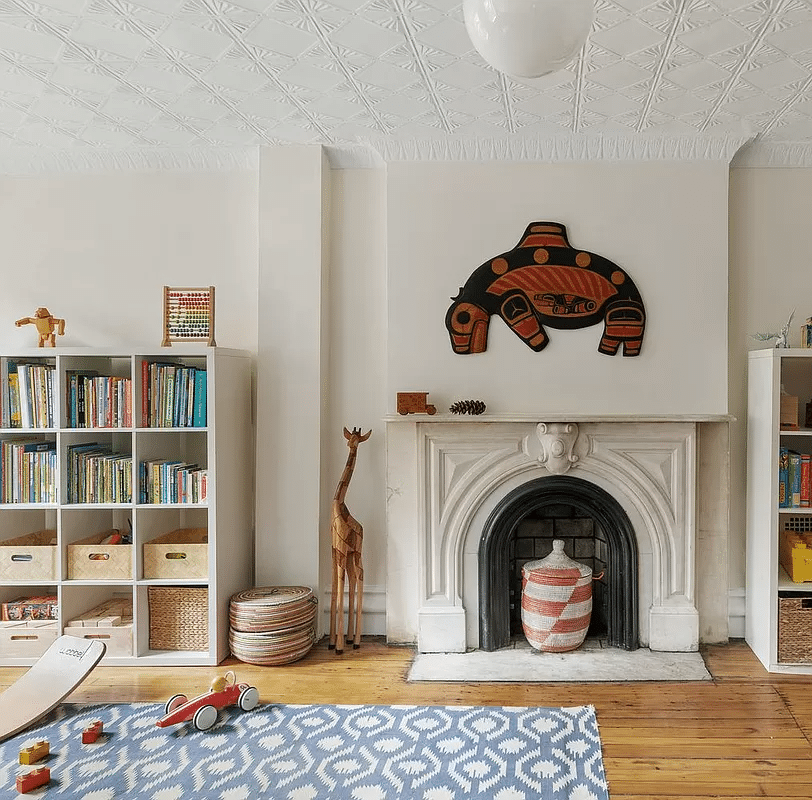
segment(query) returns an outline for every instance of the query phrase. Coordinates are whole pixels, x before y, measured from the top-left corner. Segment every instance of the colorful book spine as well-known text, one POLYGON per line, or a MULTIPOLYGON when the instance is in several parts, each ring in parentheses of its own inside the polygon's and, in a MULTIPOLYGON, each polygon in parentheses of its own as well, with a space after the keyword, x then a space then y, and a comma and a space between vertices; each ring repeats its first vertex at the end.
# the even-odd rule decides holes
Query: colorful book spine
POLYGON ((207 378, 206 370, 198 369, 195 375, 193 416, 192 427, 206 427, 207 423, 207 378))
POLYGON ((779 508, 788 508, 790 505, 789 482, 789 453, 788 448, 781 446, 779 450, 778 490, 779 504, 779 508))

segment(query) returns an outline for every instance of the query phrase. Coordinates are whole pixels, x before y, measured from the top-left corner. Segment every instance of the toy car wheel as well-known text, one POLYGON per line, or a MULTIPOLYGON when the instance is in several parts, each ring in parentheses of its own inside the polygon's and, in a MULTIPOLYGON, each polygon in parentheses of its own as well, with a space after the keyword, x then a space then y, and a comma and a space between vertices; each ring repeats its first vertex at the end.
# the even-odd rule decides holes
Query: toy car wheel
POLYGON ((242 690, 239 696, 238 703, 242 711, 249 711, 255 708, 259 702, 259 691, 254 687, 249 686, 242 690))
POLYGON ((187 702, 187 697, 182 694, 177 694, 173 696, 166 702, 164 712, 165 715, 169 713, 182 705, 187 702))
POLYGON ((193 719, 193 723, 196 729, 200 731, 204 731, 209 729, 213 726, 217 719, 218 713, 217 709, 211 705, 204 705, 195 712, 193 719))

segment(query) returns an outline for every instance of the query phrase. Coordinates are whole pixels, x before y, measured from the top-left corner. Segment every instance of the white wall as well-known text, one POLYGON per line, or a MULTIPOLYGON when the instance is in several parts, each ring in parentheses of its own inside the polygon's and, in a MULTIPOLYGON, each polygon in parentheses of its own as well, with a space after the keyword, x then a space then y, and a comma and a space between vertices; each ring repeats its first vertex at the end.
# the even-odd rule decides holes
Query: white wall
MULTIPOLYGON (((734 596, 743 596, 745 580, 745 532, 747 377, 747 354, 749 350, 770 346, 753 339, 752 333, 779 331, 792 310, 796 310, 790 342, 791 346, 799 346, 799 327, 812 313, 812 227, 809 210, 812 197, 812 168, 743 168, 730 169, 730 359, 729 363, 730 411, 738 420, 731 425, 731 472, 732 492, 730 546, 730 584, 734 596)), ((800 398, 802 410, 811 398, 800 398)))
POLYGON ((0 336, 6 349, 37 345, 33 326, 15 328, 13 321, 45 305, 54 316, 66 319, 66 333, 57 343, 66 346, 159 346, 162 338, 163 286, 216 286, 215 332, 218 345, 255 350, 257 338, 256 280, 257 276, 257 175, 247 170, 228 173, 124 172, 97 174, 34 175, 19 177, 0 176, 0 272, 3 289, 0 293, 0 336))
MULTIPOLYGON (((257 534, 268 565, 294 541, 296 559, 309 559, 323 585, 330 554, 323 522, 347 453, 342 426, 373 427, 373 437, 361 448, 347 503, 365 527, 364 561, 372 620, 367 632, 380 632, 381 594, 386 584, 383 532, 386 500, 382 418, 393 411, 395 390, 428 389, 440 406, 456 398, 481 396, 493 411, 503 411, 490 383, 481 384, 435 369, 419 372, 439 354, 443 362, 483 361, 483 356, 452 357, 443 320, 451 295, 483 257, 514 245, 530 218, 560 219, 568 224, 573 245, 604 254, 629 270, 644 295, 650 323, 640 359, 610 358, 596 354, 599 326, 579 331, 551 331, 553 342, 542 354, 533 353, 495 320, 489 347, 518 363, 577 382, 579 364, 623 374, 636 370, 650 375, 662 358, 677 369, 723 358, 722 369, 695 368, 683 388, 708 400, 702 411, 719 411, 727 366, 724 300, 716 303, 726 281, 725 231, 729 203, 715 166, 657 164, 628 171, 608 164, 531 171, 536 184, 523 185, 527 165, 408 165, 382 170, 333 171, 330 189, 312 190, 329 200, 329 229, 321 234, 328 268, 325 324, 318 339, 331 342, 319 406, 323 412, 321 452, 300 480, 310 482, 307 515, 317 520, 306 544, 294 536, 277 538, 261 508, 257 534), (433 325, 431 348, 402 334, 401 321, 392 320, 391 358, 386 355, 387 247, 398 290, 414 294, 417 274, 431 281, 417 296, 415 333, 433 325), (697 315, 701 304, 689 302, 691 346, 679 338, 678 305, 662 307, 662 298, 677 293, 715 299, 710 313, 697 315), (497 199, 478 204, 466 198, 490 186, 501 187, 497 199), (405 212, 412 217, 387 234, 387 225, 405 212), (663 224, 666 238, 654 240, 648 229, 663 224), (510 198, 514 186, 522 187, 519 204, 510 198), (699 262, 708 264, 705 277, 694 273, 699 262), (482 222, 497 219, 496 229, 482 222)), ((216 332, 219 345, 253 350, 271 343, 259 331, 258 316, 274 315, 277 301, 259 302, 259 235, 275 236, 273 227, 260 230, 258 172, 244 171, 188 174, 179 172, 38 175, 0 178, 0 335, 6 349, 31 346, 35 338, 31 327, 15 328, 12 321, 42 305, 68 320, 64 346, 158 346, 161 337, 163 284, 217 286, 216 332)), ((797 305, 796 324, 812 314, 812 271, 807 267, 812 244, 807 201, 812 195, 812 169, 736 169, 730 172, 729 411, 739 418, 731 427, 732 499, 730 549, 730 586, 736 591, 744 587, 744 440, 746 351, 759 345, 747 334, 779 327, 797 305)), ((280 490, 267 468, 257 475, 259 497, 280 490)), ((288 372, 273 370, 265 379, 294 383, 301 378, 295 359, 288 372)), ((292 412, 275 423, 291 431, 309 421, 292 412)), ((546 383, 524 393, 535 403, 549 401, 546 383)), ((285 347, 296 329, 282 327, 274 346, 285 347)), ((292 503, 279 525, 288 525, 301 510, 292 503)), ((272 578, 291 583, 297 576, 279 568, 272 578)), ((266 263, 266 270, 285 269, 287 264, 266 263)), ((317 147, 307 160, 322 163, 317 147)))
POLYGON ((388 405, 393 412, 396 391, 430 391, 430 400, 442 411, 455 399, 476 398, 485 401, 489 411, 498 413, 552 411, 579 413, 727 414, 727 162, 710 160, 701 162, 481 163, 398 163, 389 165, 387 183, 389 300, 388 405), (463 356, 452 353, 444 319, 452 298, 479 264, 517 245, 528 223, 543 220, 565 223, 572 247, 600 254, 624 268, 636 283, 646 308, 647 325, 640 357, 605 356, 596 352, 603 325, 572 331, 548 329, 550 344, 540 353, 533 352, 495 316, 491 318, 487 352, 463 356))

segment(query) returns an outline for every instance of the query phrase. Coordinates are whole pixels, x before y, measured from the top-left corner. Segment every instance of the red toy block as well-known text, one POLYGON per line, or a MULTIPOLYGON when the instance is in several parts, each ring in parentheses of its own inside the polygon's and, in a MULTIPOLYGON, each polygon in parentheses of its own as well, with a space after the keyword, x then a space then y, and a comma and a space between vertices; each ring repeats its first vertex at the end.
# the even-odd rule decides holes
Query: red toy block
POLYGON ((49 753, 49 742, 46 740, 39 740, 34 745, 24 748, 19 751, 19 764, 30 765, 46 757, 49 753))
POLYGON ((82 733, 82 744, 92 743, 97 740, 103 729, 103 723, 101 720, 97 720, 89 726, 84 729, 82 733))
POLYGON ((50 768, 42 767, 17 776, 16 781, 16 788, 18 793, 27 793, 50 782, 50 768))

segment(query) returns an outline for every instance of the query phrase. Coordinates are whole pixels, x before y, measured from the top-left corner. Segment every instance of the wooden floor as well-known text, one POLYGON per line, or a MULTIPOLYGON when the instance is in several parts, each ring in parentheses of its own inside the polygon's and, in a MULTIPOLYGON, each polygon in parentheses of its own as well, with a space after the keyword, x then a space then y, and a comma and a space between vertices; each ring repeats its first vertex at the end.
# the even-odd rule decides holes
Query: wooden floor
MULTIPOLYGON (((612 800, 684 800, 688 798, 802 798, 812 800, 812 677, 770 675, 741 641, 702 650, 713 681, 681 683, 636 682, 587 684, 407 683, 406 678, 413 654, 411 648, 388 646, 378 638, 365 639, 360 650, 346 650, 338 657, 321 641, 306 658, 286 667, 257 667, 230 660, 218 668, 134 669, 97 668, 68 700, 72 702, 162 702, 179 691, 189 696, 206 690, 212 677, 222 673, 226 664, 236 670, 238 679, 258 687, 262 702, 301 703, 563 706, 591 704, 596 707, 612 800)), ((26 670, 0 668, 0 689, 8 685, 26 670)))

